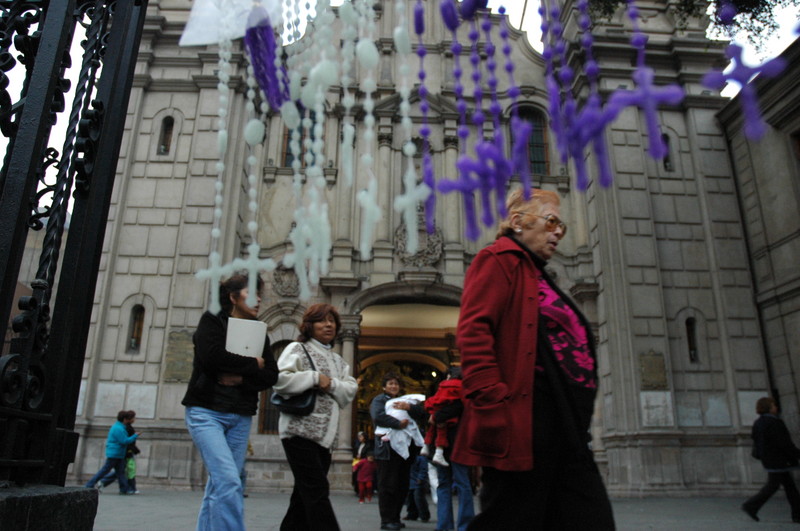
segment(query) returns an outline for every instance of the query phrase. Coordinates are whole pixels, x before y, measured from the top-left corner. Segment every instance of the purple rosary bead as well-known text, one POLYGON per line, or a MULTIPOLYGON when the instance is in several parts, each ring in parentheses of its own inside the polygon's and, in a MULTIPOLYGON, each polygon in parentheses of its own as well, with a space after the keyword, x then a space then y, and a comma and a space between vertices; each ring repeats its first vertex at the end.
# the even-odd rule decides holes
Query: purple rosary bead
POLYGON ((262 7, 255 7, 251 12, 248 18, 247 29, 244 38, 244 44, 253 67, 254 76, 264 93, 271 108, 278 109, 288 98, 288 90, 286 80, 286 71, 282 66, 278 72, 275 66, 277 45, 274 31, 267 13, 262 7))
POLYGON ((732 43, 726 50, 726 54, 736 66, 728 72, 712 71, 703 76, 702 84, 706 87, 719 90, 723 88, 728 81, 733 81, 741 85, 740 99, 745 120, 744 132, 747 138, 754 140, 760 139, 766 131, 766 127, 763 121, 758 105, 757 95, 754 88, 748 81, 757 74, 768 78, 775 78, 786 68, 786 61, 781 57, 774 58, 757 67, 749 67, 743 63, 741 46, 732 43))

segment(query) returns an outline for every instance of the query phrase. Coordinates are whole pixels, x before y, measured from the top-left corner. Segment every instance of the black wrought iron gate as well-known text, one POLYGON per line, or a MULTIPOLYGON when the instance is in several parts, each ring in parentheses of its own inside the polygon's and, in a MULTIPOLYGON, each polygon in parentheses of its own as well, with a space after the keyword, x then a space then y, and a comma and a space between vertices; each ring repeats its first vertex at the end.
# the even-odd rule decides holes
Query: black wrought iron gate
POLYGON ((14 336, 0 358, 0 483, 64 485, 67 468, 75 456, 78 434, 73 431, 96 279, 136 59, 147 7, 147 0, 0 0, 0 131, 7 142, 0 173, 0 337, 14 336), (29 230, 46 230, 35 279, 20 278, 18 282, 29 283, 33 294, 15 299, 15 290, 29 230), (55 122, 67 120, 62 152, 47 146, 55 122), (64 76, 72 61, 80 61, 78 82, 72 88, 64 76), (69 52, 76 32, 81 40, 81 55, 69 52), (65 95, 72 91, 76 97, 68 115, 65 111, 65 95), (9 321, 15 304, 22 312, 9 321), (61 244, 69 216, 69 232, 61 244), (59 254, 64 250, 59 272, 59 254))

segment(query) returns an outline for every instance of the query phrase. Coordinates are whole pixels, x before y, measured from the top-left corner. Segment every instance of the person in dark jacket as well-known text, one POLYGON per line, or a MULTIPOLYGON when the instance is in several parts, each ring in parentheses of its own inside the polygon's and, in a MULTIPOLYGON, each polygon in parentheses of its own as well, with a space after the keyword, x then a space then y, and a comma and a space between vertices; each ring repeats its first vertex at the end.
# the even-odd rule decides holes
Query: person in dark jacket
POLYGON ((462 359, 464 410, 450 461, 482 468, 481 511, 470 523, 469 530, 525 529, 530 530, 575 529, 611 530, 615 528, 612 507, 591 449, 589 431, 598 386, 597 359, 591 327, 579 308, 548 274, 546 265, 566 233, 566 224, 560 220, 559 196, 551 191, 533 189, 528 200, 521 189, 513 191, 507 201, 507 217, 501 222, 495 242, 478 252, 468 269, 464 281, 456 340, 462 359))
POLYGON ((760 509, 779 488, 783 487, 790 505, 793 522, 800 523, 800 495, 790 471, 798 468, 798 460, 800 456, 800 450, 794 444, 787 428, 783 421, 777 417, 778 409, 775 400, 769 397, 762 397, 757 401, 756 411, 759 415, 753 426, 751 436, 754 442, 753 451, 753 456, 761 461, 768 474, 767 482, 758 493, 747 500, 742 506, 742 510, 754 520, 759 521, 757 514, 760 509))
POLYGON ((419 520, 427 523, 430 519, 430 512, 427 500, 426 493, 429 488, 428 471, 428 460, 421 455, 418 455, 415 460, 410 472, 409 489, 406 502, 407 512, 405 520, 419 520))
MULTIPOLYGON (((126 466, 126 476, 128 483, 128 494, 139 494, 140 492, 137 488, 135 474, 135 456, 139 454, 140 450, 135 441, 128 445, 125 456, 126 466)), ((133 436, 136 432, 132 425, 135 421, 136 415, 135 411, 131 410, 125 412, 122 421, 125 427, 128 436, 133 436)), ((118 479, 116 469, 104 477, 96 486, 99 491, 111 484, 118 479)))
MULTIPOLYGON (((461 400, 449 402, 436 410, 433 416, 433 423, 446 426, 448 440, 448 444, 444 451, 445 460, 449 462, 449 466, 435 465, 438 480, 437 493, 437 518, 436 531, 465 531, 475 515, 472 485, 470 479, 470 467, 451 461, 450 452, 454 444, 463 409, 463 404, 461 400), (458 500, 458 508, 456 518, 454 521, 452 494, 455 489, 458 500)), ((449 378, 461 378, 461 372, 460 367, 450 367, 449 378)))
POLYGON ((127 446, 135 442, 139 435, 136 431, 132 434, 128 435, 124 421, 127 416, 128 412, 124 410, 120 410, 117 416, 117 422, 110 427, 105 446, 106 452, 106 461, 99 471, 85 484, 86 488, 92 488, 113 469, 119 482, 119 493, 122 495, 130 494, 130 488, 128 484, 125 467, 125 455, 127 446))
MULTIPOLYGON (((376 436, 374 450, 375 459, 378 463, 378 486, 379 508, 381 520, 381 529, 398 530, 404 526, 400 521, 401 512, 409 489, 410 470, 420 450, 414 444, 410 445, 408 458, 405 459, 393 449, 388 441, 384 441, 380 436, 376 436)), ((373 399, 370 406, 370 413, 376 428, 381 427, 402 430, 409 424, 408 419, 399 420, 385 412, 386 402, 399 396, 401 387, 400 378, 397 374, 389 372, 382 377, 383 392, 373 399)), ((425 411, 422 405, 402 401, 395 404, 395 408, 408 410, 409 416, 419 423, 425 419, 425 411)))
MULTIPOLYGON (((201 455, 209 475, 197 523, 197 531, 244 530, 243 489, 240 474, 244 463, 252 417, 257 411, 258 393, 274 384, 278 377, 277 363, 272 355, 268 337, 261 358, 237 355, 226 350, 226 335, 229 317, 240 319, 257 319, 260 295, 254 307, 247 304, 248 280, 247 275, 237 274, 221 284, 219 290, 222 309, 217 315, 207 311, 202 315, 193 339, 195 353, 192 374, 182 404, 186 406, 185 419, 192 438, 201 455)), ((262 289, 263 281, 258 278, 258 291, 262 289)))

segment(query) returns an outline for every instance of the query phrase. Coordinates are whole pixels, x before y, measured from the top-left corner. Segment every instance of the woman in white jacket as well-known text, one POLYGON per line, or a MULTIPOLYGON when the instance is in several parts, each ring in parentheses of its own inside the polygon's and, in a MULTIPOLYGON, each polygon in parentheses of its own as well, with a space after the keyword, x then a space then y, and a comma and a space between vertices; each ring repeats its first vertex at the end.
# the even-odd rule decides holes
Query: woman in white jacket
POLYGON ((331 461, 331 453, 337 444, 340 411, 351 403, 357 391, 357 383, 351 374, 351 368, 340 355, 331 349, 341 327, 340 317, 335 308, 328 304, 315 304, 308 308, 299 327, 300 334, 297 340, 286 347, 278 360, 279 378, 273 388, 275 392, 284 396, 294 396, 312 388, 317 389, 316 403, 311 414, 302 416, 280 413, 279 433, 295 482, 289 506, 280 527, 281 531, 308 530, 340 530, 329 497, 329 486, 327 475, 331 461), (313 360, 314 368, 309 361, 309 356, 313 360))

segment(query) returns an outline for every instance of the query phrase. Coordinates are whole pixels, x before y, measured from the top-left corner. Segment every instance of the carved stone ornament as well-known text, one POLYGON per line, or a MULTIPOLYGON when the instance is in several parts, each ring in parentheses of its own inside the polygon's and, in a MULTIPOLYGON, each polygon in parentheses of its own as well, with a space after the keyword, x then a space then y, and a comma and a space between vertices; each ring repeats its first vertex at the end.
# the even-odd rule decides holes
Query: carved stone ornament
POLYGON ((273 271, 273 288, 276 294, 283 297, 294 298, 298 297, 300 292, 299 287, 299 281, 294 269, 279 267, 273 271))
POLYGON ((437 227, 433 234, 428 234, 425 228, 425 224, 424 219, 418 219, 418 225, 419 241, 418 252, 412 255, 406 251, 408 237, 405 223, 401 223, 395 231, 396 253, 403 264, 407 266, 418 267, 433 266, 441 259, 443 248, 443 238, 441 230, 437 227))
POLYGON ((448 135, 444 137, 444 145, 445 149, 451 148, 458 149, 459 143, 459 138, 455 135, 448 135))

